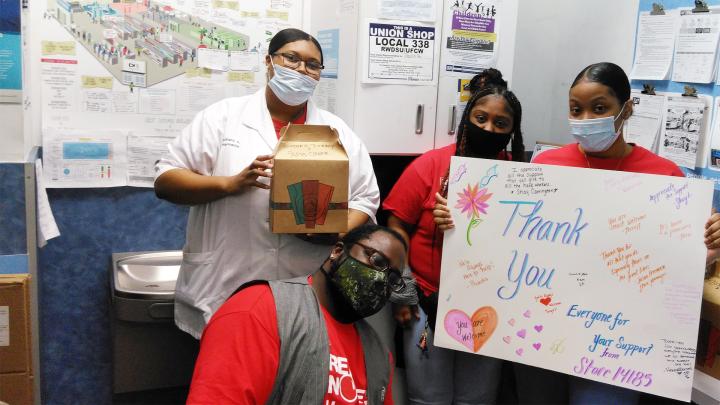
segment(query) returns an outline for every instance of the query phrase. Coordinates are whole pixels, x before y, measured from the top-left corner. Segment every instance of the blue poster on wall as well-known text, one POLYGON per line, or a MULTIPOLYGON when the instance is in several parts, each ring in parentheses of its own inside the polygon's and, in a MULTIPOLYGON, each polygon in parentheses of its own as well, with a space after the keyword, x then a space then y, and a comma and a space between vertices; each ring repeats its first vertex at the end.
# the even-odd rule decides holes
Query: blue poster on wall
POLYGON ((0 0, 0 102, 21 103, 22 79, 22 52, 21 27, 21 14, 20 0, 0 0))
POLYGON ((323 63, 325 67, 320 77, 338 79, 339 51, 339 29, 319 30, 317 36, 318 41, 321 45, 323 53, 323 63))

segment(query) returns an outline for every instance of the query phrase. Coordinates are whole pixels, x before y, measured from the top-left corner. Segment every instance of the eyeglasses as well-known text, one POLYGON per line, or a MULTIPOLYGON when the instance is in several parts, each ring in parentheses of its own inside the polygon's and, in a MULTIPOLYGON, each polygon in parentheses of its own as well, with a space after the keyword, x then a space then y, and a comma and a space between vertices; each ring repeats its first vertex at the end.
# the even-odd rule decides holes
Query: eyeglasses
POLYGON ((273 54, 273 56, 280 56, 283 58, 284 66, 289 68, 295 70, 299 68, 301 63, 304 63, 306 70, 310 73, 314 74, 319 75, 324 68, 322 64, 316 60, 304 60, 295 54, 289 53, 282 53, 278 52, 273 54))
POLYGON ((387 275, 389 285, 393 292, 401 292, 405 287, 405 283, 402 277, 402 273, 398 270, 391 267, 389 259, 381 252, 373 248, 359 242, 354 243, 363 248, 364 253, 368 259, 371 266, 378 270, 385 272, 387 275))

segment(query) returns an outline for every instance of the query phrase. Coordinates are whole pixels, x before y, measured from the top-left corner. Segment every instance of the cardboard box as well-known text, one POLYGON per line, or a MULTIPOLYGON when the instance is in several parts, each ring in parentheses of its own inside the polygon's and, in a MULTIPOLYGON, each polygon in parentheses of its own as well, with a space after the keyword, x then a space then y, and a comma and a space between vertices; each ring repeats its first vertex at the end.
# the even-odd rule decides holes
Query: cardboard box
POLYGON ((0 374, 0 401, 4 402, 10 405, 33 405, 33 376, 28 373, 10 373, 8 374, 0 374))
POLYGON ((25 373, 32 374, 30 327, 29 286, 29 275, 0 275, 0 373, 25 373))
POLYGON ((346 151, 341 144, 336 130, 328 126, 318 125, 290 125, 282 129, 282 136, 276 148, 270 197, 270 225, 272 233, 338 233, 347 231, 348 207, 349 162, 346 151))

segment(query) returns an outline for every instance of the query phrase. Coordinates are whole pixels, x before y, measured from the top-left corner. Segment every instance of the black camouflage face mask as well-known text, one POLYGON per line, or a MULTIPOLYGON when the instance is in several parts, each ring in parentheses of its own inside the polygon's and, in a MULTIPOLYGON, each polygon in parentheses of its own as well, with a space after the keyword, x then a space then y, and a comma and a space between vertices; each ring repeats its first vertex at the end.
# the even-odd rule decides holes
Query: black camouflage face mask
POLYGON ((328 275, 329 282, 337 297, 343 300, 347 307, 355 313, 355 318, 360 319, 377 313, 386 303, 390 295, 390 291, 387 274, 361 262, 346 254, 344 259, 334 266, 334 271, 328 275))

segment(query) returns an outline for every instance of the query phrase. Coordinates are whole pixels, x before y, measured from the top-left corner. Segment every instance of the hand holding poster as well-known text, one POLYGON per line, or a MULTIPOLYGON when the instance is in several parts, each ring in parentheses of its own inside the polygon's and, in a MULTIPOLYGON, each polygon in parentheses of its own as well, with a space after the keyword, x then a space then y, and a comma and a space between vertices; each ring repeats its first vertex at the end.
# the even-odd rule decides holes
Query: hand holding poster
POLYGON ((448 201, 456 228, 445 232, 435 345, 495 357, 627 388, 684 400, 690 399, 706 253, 703 237, 705 222, 710 213, 713 189, 709 182, 673 177, 452 157, 448 201))

